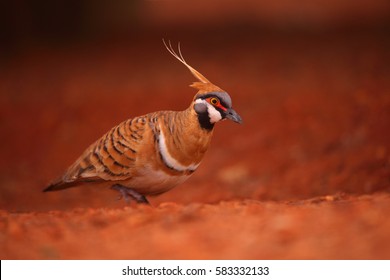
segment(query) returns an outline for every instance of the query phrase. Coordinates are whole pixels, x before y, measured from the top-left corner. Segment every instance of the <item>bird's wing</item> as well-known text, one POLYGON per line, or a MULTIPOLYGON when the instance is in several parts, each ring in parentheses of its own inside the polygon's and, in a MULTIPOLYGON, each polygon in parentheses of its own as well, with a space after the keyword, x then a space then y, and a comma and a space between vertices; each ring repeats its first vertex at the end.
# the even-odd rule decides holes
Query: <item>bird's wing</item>
POLYGON ((45 191, 58 190, 74 186, 80 183, 87 182, 114 181, 119 181, 128 179, 132 177, 132 173, 134 169, 138 148, 142 141, 147 122, 147 116, 141 116, 123 122, 116 126, 87 148, 83 153, 68 169, 63 176, 52 183, 45 191))

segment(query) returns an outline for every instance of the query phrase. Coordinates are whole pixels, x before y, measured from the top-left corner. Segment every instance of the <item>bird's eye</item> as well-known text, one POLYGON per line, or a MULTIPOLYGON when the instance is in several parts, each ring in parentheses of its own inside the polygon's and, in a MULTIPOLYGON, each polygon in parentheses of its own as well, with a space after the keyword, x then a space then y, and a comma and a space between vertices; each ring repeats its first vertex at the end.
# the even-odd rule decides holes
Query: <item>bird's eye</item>
POLYGON ((215 97, 214 97, 210 99, 210 103, 213 105, 218 105, 219 103, 219 99, 215 97))

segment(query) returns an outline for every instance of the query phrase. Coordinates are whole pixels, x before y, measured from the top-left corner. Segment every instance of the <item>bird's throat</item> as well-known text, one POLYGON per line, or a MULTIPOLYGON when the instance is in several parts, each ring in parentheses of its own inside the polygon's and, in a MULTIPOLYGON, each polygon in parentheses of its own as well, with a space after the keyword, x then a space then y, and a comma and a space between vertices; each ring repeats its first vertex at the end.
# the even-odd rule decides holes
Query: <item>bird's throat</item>
POLYGON ((206 112, 198 113, 198 119, 200 127, 203 129, 210 131, 214 128, 214 124, 210 122, 210 118, 207 111, 206 112))

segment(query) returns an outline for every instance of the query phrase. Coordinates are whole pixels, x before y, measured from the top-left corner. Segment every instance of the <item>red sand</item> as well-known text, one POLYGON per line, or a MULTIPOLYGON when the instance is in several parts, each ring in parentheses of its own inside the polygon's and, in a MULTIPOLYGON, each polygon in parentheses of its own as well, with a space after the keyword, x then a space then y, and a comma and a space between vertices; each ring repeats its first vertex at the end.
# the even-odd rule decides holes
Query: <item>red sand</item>
POLYGON ((102 208, 77 209, 66 211, 14 214, 4 211, 0 213, 1 223, 2 258, 55 259, 81 258, 86 259, 231 259, 388 259, 390 255, 389 233, 390 221, 386 216, 390 208, 390 195, 385 195, 366 196, 341 198, 330 196, 313 200, 289 203, 262 202, 250 200, 223 202, 216 204, 195 203, 186 205, 179 205, 175 203, 164 203, 156 208, 146 207, 115 209, 102 208))

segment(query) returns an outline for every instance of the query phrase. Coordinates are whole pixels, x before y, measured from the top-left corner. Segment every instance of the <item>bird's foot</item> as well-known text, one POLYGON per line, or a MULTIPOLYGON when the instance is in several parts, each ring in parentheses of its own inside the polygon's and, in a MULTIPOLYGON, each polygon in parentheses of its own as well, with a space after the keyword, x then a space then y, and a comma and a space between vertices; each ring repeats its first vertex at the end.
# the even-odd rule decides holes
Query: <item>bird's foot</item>
POLYGON ((130 188, 123 186, 119 184, 116 184, 112 186, 111 189, 118 191, 119 191, 120 195, 119 199, 124 198, 124 200, 128 203, 130 203, 131 199, 135 200, 138 203, 147 204, 149 205, 150 203, 149 202, 144 195, 142 195, 134 190, 130 188))

